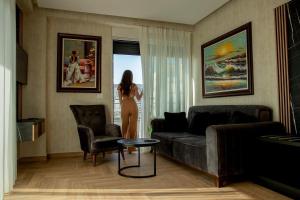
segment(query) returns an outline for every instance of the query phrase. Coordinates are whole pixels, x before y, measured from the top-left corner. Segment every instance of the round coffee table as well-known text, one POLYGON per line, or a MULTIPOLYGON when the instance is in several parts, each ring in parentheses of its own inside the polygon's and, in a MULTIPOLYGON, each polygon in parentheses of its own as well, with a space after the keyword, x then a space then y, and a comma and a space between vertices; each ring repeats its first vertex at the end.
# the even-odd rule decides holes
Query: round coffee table
POLYGON ((117 141, 118 145, 119 143, 118 160, 118 174, 125 177, 136 178, 146 178, 156 176, 156 146, 160 141, 157 139, 141 138, 137 138, 139 139, 122 139, 117 141), (127 175, 122 172, 124 170, 130 168, 140 167, 140 147, 152 147, 153 151, 154 159, 154 169, 153 174, 147 175, 127 175), (120 159, 120 154, 122 149, 129 147, 134 147, 138 148, 138 163, 137 165, 133 165, 127 166, 121 168, 120 159))

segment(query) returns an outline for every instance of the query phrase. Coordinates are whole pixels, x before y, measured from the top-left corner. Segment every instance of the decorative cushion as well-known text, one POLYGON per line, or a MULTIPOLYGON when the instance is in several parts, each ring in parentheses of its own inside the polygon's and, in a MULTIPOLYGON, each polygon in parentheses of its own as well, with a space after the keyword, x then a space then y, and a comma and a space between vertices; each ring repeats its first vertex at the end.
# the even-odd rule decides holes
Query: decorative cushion
POLYGON ((217 112, 215 113, 210 113, 209 118, 209 125, 213 125, 226 124, 230 121, 230 113, 226 112, 217 112))
POLYGON ((245 123, 258 122, 258 119, 255 117, 244 113, 239 111, 234 111, 236 112, 233 112, 231 119, 231 123, 245 123))
POLYGON ((205 135, 205 131, 207 127, 209 124, 209 119, 210 115, 209 112, 196 112, 191 120, 189 127, 189 132, 193 134, 200 135, 205 135))
POLYGON ((187 125, 186 113, 185 112, 173 113, 166 112, 164 113, 165 119, 166 130, 172 132, 182 132, 186 131, 188 123, 187 125))

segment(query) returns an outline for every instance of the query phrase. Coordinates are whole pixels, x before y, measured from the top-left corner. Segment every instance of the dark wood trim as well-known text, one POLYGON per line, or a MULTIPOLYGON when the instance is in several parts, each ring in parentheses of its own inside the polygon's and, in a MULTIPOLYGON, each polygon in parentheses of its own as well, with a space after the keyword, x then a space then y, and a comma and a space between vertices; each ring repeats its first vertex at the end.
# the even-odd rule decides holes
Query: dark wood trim
POLYGON ((253 95, 254 93, 253 72, 253 67, 252 46, 252 29, 251 22, 248 23, 243 25, 235 29, 216 38, 202 45, 201 44, 201 49, 202 67, 201 65, 202 71, 202 95, 204 98, 217 97, 237 96, 242 95, 253 95), (204 66, 204 48, 205 48, 220 41, 225 39, 238 33, 245 30, 246 30, 247 34, 247 51, 248 71, 248 89, 246 90, 237 91, 225 92, 220 92, 212 94, 206 94, 205 91, 205 87, 204 82, 205 84, 204 75, 205 71, 204 66))
POLYGON ((56 91, 59 92, 70 92, 91 93, 101 93, 101 74, 102 76, 101 69, 101 60, 102 62, 101 55, 102 44, 101 43, 102 39, 100 36, 80 35, 74 34, 58 33, 57 36, 57 84, 56 91), (77 39, 88 40, 92 40, 97 42, 97 55, 96 72, 97 70, 96 79, 96 88, 63 88, 61 84, 62 84, 62 79, 63 79, 61 71, 62 57, 62 46, 63 40, 64 38, 77 39))
POLYGON ((97 155, 95 154, 93 154, 92 157, 93 162, 93 166, 97 166, 96 165, 97 160, 96 159, 97 155))
POLYGON ((16 31, 17 31, 16 33, 17 41, 19 45, 19 46, 23 47, 23 12, 17 4, 16 7, 16 16, 18 23, 16 23, 16 31))
POLYGON ((87 158, 87 152, 85 152, 84 151, 83 160, 86 160, 87 158))
POLYGON ((21 84, 17 82, 17 98, 16 96, 17 103, 16 107, 17 111, 17 121, 21 121, 22 117, 22 84, 21 84))
POLYGON ((276 38, 276 42, 277 64, 278 85, 279 103, 279 119, 281 123, 285 126, 287 133, 291 134, 291 116, 290 99, 289 76, 288 58, 287 35, 287 23, 286 25, 287 17, 287 4, 282 5, 282 6, 275 8, 275 16, 276 38))
POLYGON ((68 153, 55 153, 47 154, 47 158, 49 159, 56 158, 61 158, 76 157, 80 157, 82 156, 82 152, 70 152, 68 153))
POLYGON ((18 163, 31 162, 38 162, 45 161, 49 160, 47 158, 47 156, 36 156, 32 157, 23 157, 18 159, 18 163))

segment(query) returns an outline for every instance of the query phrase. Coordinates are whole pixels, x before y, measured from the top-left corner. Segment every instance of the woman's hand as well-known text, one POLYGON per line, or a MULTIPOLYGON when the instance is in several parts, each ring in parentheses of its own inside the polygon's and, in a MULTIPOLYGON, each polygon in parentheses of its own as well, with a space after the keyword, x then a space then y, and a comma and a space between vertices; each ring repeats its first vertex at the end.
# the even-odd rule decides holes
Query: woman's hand
POLYGON ((143 89, 140 93, 140 95, 137 89, 136 91, 136 97, 139 102, 142 97, 143 95, 143 89))

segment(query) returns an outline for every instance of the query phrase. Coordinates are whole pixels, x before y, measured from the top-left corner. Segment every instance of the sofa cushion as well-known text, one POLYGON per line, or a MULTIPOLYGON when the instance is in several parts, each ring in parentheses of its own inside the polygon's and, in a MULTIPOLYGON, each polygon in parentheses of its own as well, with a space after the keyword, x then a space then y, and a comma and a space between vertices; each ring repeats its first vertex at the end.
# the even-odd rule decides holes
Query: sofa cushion
POLYGON ((168 140, 173 140, 175 138, 188 137, 192 137, 196 136, 192 134, 187 132, 153 132, 151 137, 162 138, 168 140))
POLYGON ((230 122, 230 120, 231 116, 229 112, 217 112, 213 113, 210 113, 209 118, 209 125, 213 125, 226 124, 230 122))
POLYGON ((188 117, 188 122, 190 123, 194 113, 197 112, 207 112, 211 113, 222 112, 232 113, 235 111, 239 111, 255 117, 260 121, 272 121, 272 111, 269 107, 258 105, 208 105, 204 106, 193 106, 189 108, 188 117))
POLYGON ((195 135, 185 132, 153 132, 151 136, 151 138, 159 139, 160 141, 160 143, 158 145, 158 149, 161 154, 171 157, 173 156, 172 148, 173 146, 173 141, 175 138, 188 137, 194 137, 195 135))
POLYGON ((231 123, 245 123, 258 122, 258 119, 255 117, 239 111, 234 111, 231 117, 231 123))
POLYGON ((195 112, 193 116, 189 125, 188 131, 193 134, 200 135, 205 135, 205 131, 207 127, 209 124, 209 112, 195 112))
POLYGON ((204 136, 193 136, 195 137, 178 138, 174 139, 173 144, 173 157, 177 160, 184 163, 194 167, 202 170, 207 171, 207 167, 206 146, 206 137, 204 136))
POLYGON ((186 114, 185 112, 173 113, 166 112, 164 113, 165 119, 166 130, 172 132, 182 132, 186 131, 187 127, 187 123, 186 114))

